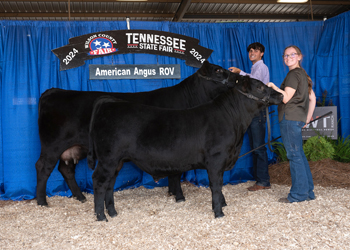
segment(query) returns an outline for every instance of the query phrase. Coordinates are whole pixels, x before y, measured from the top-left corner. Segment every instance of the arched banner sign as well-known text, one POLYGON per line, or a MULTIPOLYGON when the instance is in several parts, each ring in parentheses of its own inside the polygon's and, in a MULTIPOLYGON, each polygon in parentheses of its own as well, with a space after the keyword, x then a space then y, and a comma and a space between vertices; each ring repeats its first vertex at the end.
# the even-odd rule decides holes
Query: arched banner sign
POLYGON ((213 50, 203 47, 199 45, 199 40, 191 37, 168 32, 148 30, 116 30, 112 31, 106 31, 87 34, 69 39, 69 44, 51 51, 60 59, 60 70, 65 70, 78 67, 84 65, 86 60, 106 56, 117 54, 138 53, 154 54, 178 58, 185 60, 186 65, 194 67, 201 67, 202 63, 210 56, 213 50))

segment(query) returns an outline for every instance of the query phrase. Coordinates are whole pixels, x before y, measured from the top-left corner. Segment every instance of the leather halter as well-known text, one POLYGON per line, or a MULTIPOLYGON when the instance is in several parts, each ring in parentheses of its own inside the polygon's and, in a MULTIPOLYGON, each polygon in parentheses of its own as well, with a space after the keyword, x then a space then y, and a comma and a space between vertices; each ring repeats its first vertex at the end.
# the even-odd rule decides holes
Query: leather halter
POLYGON ((257 101, 259 101, 265 104, 266 105, 270 104, 269 103, 270 94, 269 94, 265 96, 261 99, 251 94, 246 93, 241 91, 242 90, 237 89, 238 93, 239 92, 250 99, 257 101))

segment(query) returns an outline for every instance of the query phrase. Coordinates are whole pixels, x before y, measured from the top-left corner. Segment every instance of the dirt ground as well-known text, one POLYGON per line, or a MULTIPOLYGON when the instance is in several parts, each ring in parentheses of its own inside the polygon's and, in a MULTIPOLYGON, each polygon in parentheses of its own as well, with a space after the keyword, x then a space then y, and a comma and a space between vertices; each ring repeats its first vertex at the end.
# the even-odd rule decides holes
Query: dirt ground
MULTIPOLYGON (((346 188, 350 188, 350 163, 343 163, 339 162, 329 159, 324 159, 324 160, 312 162, 313 161, 309 161, 310 169, 312 173, 313 177, 314 185, 318 185, 324 187, 346 188)), ((289 162, 283 162, 275 164, 269 166, 269 172, 272 184, 286 185, 291 186, 291 177, 289 167, 289 162)))

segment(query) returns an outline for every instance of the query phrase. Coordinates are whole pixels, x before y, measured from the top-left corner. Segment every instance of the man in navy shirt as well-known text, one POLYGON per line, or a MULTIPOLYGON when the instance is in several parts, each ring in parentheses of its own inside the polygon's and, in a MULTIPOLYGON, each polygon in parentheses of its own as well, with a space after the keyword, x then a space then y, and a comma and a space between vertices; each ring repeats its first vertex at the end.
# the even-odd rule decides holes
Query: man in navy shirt
MULTIPOLYGON (((247 49, 249 54, 249 58, 252 63, 251 73, 249 74, 244 72, 238 68, 234 67, 230 67, 229 70, 235 73, 239 73, 241 75, 247 75, 251 77, 259 80, 266 84, 270 81, 269 72, 268 67, 264 63, 262 59, 265 49, 261 43, 256 42, 249 45, 247 49)), ((253 173, 256 183, 252 186, 247 189, 250 191, 256 191, 264 189, 271 189, 270 181, 270 177, 268 171, 268 159, 266 150, 266 147, 261 147, 260 149, 253 151, 253 173)), ((261 145, 265 144, 266 122, 266 111, 264 110, 259 112, 258 116, 254 117, 247 131, 248 133, 250 145, 252 149, 259 147, 261 145)))

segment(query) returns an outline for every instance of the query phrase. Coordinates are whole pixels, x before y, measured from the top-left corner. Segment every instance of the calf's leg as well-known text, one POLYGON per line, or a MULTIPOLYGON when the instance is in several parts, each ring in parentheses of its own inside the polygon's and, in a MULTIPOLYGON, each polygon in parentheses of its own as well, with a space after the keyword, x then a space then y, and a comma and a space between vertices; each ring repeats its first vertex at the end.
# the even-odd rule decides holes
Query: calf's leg
POLYGON ((115 217, 117 216, 117 212, 115 208, 114 197, 114 186, 119 172, 123 164, 124 163, 120 163, 118 168, 115 172, 113 177, 111 179, 107 188, 105 198, 105 205, 107 210, 110 217, 115 217))
POLYGON ((224 197, 222 193, 223 177, 223 173, 219 173, 216 171, 212 170, 208 170, 209 184, 212 194, 212 208, 214 212, 215 216, 215 218, 219 218, 224 216, 224 214, 222 210, 222 206, 226 204, 224 197))
MULTIPOLYGON (((98 221, 107 221, 107 219, 104 212, 104 202, 106 197, 106 193, 107 189, 110 184, 110 180, 112 175, 114 175, 114 172, 110 173, 107 168, 103 167, 103 164, 100 162, 98 162, 97 166, 92 176, 93 182, 94 197, 95 211, 96 216, 98 221)), ((110 202, 110 199, 107 201, 110 202)))
POLYGON ((168 192, 170 196, 175 195, 176 191, 175 190, 175 183, 174 176, 168 176, 168 192))
POLYGON ((176 175, 168 176, 168 180, 169 194, 171 195, 175 195, 176 202, 181 202, 185 201, 185 196, 184 198, 183 192, 181 186, 181 178, 182 174, 180 174, 176 175))

